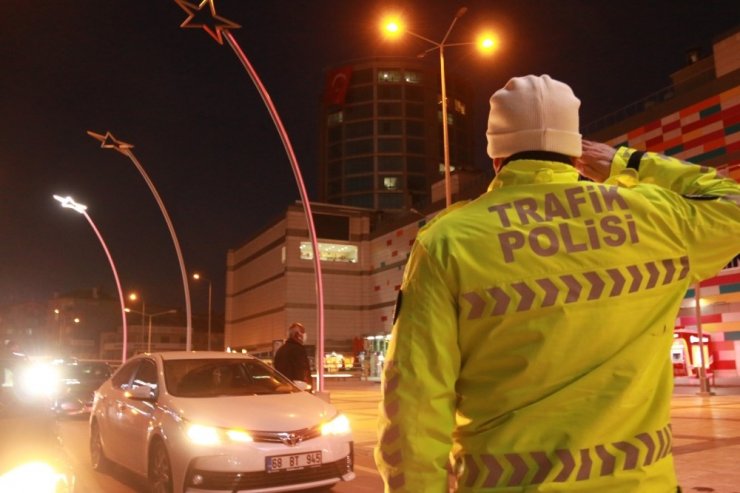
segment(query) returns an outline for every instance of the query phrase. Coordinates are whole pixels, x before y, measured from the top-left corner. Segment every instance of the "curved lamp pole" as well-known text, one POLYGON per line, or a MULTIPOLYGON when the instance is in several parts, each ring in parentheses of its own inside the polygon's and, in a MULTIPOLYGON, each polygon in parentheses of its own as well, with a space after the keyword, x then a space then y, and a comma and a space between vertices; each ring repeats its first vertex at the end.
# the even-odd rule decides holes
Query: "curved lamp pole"
POLYGON ((448 38, 456 23, 467 11, 467 7, 461 7, 457 12, 442 40, 437 42, 416 33, 405 28, 399 19, 388 19, 384 24, 385 32, 392 37, 405 33, 431 44, 433 47, 419 54, 420 59, 428 53, 435 50, 439 51, 441 94, 444 160, 445 199, 447 208, 451 205, 451 179, 449 143, 448 107, 447 100, 444 50, 448 47, 477 45, 484 51, 491 51, 497 44, 491 36, 483 36, 478 42, 447 43, 448 38))
POLYGON ((125 363, 127 356, 127 326, 124 297, 119 278, 113 259, 102 236, 89 215, 86 210, 87 206, 77 203, 70 196, 62 197, 58 195, 53 195, 54 199, 61 203, 62 207, 71 209, 83 215, 90 225, 98 238, 106 254, 113 272, 119 297, 122 319, 123 340, 122 355, 121 361, 125 363))
POLYGON ((230 34, 230 29, 238 29, 239 25, 227 19, 217 15, 213 0, 202 0, 197 6, 185 0, 174 0, 189 16, 180 26, 184 28, 203 28, 218 44, 223 44, 224 36, 237 57, 252 80, 267 108, 280 137, 291 165, 303 205, 313 252, 315 273, 317 314, 318 321, 317 350, 316 358, 318 375, 317 390, 321 393, 324 389, 324 321, 323 284, 317 237, 310 203, 297 159, 284 126, 266 88, 234 37, 230 34))
POLYGON ((203 280, 208 282, 208 325, 207 346, 207 350, 210 351, 211 349, 211 338, 212 316, 212 282, 210 279, 206 278, 199 273, 195 273, 191 276, 195 281, 203 280))
POLYGON ((185 300, 186 310, 186 351, 190 351, 192 346, 192 326, 191 311, 189 287, 187 274, 180 246, 173 225, 162 200, 153 183, 136 157, 131 150, 133 145, 117 140, 109 131, 104 136, 91 131, 87 131, 88 135, 101 142, 101 148, 113 149, 129 158, 136 167, 146 182, 159 206, 168 227, 176 252, 180 268, 185 300))

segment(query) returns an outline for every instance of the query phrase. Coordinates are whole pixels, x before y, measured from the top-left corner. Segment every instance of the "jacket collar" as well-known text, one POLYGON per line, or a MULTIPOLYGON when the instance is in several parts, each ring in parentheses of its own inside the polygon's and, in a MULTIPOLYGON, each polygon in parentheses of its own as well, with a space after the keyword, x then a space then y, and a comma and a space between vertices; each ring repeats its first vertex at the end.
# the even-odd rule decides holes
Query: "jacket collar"
POLYGON ((541 184, 548 183, 564 183, 577 182, 579 178, 579 174, 572 165, 550 161, 520 160, 515 160, 507 164, 502 168, 488 187, 488 191, 515 185, 541 184))

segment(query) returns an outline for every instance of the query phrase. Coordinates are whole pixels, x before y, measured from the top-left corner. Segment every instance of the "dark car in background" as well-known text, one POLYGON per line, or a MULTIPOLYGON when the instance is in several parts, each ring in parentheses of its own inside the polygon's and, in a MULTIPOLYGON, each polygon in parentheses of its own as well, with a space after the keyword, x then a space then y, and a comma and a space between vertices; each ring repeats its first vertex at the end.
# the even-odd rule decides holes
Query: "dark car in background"
POLYGON ((58 389, 52 405, 53 411, 60 416, 68 416, 89 415, 92 405, 95 390, 112 375, 112 368, 108 363, 101 361, 73 361, 60 364, 58 370, 60 380, 58 389))

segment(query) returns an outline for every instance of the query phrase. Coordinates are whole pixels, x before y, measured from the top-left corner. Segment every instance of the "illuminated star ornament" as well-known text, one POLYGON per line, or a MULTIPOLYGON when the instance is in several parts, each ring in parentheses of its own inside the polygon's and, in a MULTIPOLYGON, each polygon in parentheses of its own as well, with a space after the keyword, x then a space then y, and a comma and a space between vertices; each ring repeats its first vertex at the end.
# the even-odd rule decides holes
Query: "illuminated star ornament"
POLYGON ((230 29, 239 29, 241 26, 227 19, 217 15, 214 3, 214 0, 202 0, 199 5, 195 5, 183 0, 174 0, 189 16, 181 25, 182 28, 202 28, 217 42, 222 45, 223 44, 222 31, 230 29), (207 5, 209 9, 204 9, 207 5))
POLYGON ((101 148, 113 149, 123 154, 126 154, 126 150, 134 147, 133 145, 122 141, 117 140, 108 130, 104 135, 98 134, 94 132, 88 130, 87 134, 101 142, 101 148))

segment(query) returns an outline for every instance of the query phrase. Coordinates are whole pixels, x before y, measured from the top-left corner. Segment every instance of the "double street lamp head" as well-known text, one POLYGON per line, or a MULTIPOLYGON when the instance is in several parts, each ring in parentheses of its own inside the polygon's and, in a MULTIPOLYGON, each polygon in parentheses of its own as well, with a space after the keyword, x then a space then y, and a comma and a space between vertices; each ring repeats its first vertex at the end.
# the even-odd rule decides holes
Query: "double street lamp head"
POLYGON ((394 40, 400 38, 403 34, 407 34, 422 40, 435 46, 435 47, 419 55, 421 57, 429 51, 450 46, 476 45, 482 54, 490 54, 498 48, 499 44, 499 40, 495 34, 488 32, 481 33, 477 36, 476 41, 457 43, 447 43, 447 37, 450 33, 455 22, 467 12, 467 7, 462 7, 457 12, 443 40, 438 42, 418 34, 408 29, 402 16, 397 14, 390 14, 383 18, 381 24, 381 29, 387 39, 394 40))

